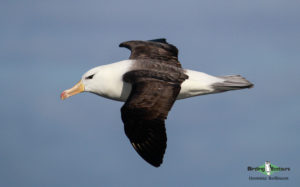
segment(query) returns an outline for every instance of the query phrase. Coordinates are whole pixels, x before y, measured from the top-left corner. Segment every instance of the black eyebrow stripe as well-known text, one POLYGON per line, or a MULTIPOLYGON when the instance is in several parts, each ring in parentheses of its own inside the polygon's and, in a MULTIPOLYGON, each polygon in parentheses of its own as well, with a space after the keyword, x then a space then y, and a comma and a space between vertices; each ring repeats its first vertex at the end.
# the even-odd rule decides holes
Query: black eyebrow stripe
POLYGON ((84 79, 92 79, 95 74, 93 74, 89 76, 84 79))

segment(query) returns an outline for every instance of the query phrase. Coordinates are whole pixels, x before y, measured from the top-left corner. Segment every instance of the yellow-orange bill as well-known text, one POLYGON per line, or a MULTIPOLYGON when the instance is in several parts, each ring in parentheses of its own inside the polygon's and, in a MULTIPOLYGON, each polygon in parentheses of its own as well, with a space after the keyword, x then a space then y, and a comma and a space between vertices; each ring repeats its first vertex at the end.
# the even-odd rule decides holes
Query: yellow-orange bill
POLYGON ((85 88, 81 80, 78 83, 71 88, 62 92, 60 98, 61 96, 62 101, 63 100, 71 96, 75 95, 84 91, 85 89, 85 88))

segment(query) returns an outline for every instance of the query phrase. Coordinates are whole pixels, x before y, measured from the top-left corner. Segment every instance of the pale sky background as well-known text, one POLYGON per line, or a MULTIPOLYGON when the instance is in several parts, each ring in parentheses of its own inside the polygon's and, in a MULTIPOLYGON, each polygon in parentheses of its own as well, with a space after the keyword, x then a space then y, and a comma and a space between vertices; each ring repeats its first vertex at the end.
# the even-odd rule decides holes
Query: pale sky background
POLYGON ((186 1, 96 0, 79 1, 75 0, 0 0, 0 83, 1 87, 0 108, 0 187, 54 187, 143 186, 147 187, 162 186, 295 186, 300 184, 300 135, 300 98, 300 10, 300 1, 292 0, 202 0, 186 1), (256 85, 253 89, 197 97, 176 102, 166 122, 168 145, 163 164, 160 168, 154 168, 141 159, 131 146, 124 132, 120 114, 122 103, 105 99, 89 93, 80 94, 64 101, 60 100, 59 96, 62 91, 72 86, 80 79, 82 74, 93 67, 127 59, 130 53, 125 49, 118 48, 119 43, 129 40, 145 40, 163 37, 180 49, 179 57, 183 67, 216 75, 241 74, 256 85), (288 181, 249 181, 248 176, 264 176, 259 173, 246 171, 248 166, 260 166, 267 160, 278 166, 291 168, 291 172, 281 172, 274 175, 290 177, 288 181))

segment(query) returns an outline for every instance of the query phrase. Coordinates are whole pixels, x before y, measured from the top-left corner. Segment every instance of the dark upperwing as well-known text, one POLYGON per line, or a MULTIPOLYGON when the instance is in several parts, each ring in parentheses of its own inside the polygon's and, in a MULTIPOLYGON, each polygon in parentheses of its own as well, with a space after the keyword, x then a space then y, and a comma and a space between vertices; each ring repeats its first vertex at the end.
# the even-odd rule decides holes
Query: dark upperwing
POLYGON ((130 50, 131 50, 131 54, 129 58, 130 59, 150 59, 163 61, 168 64, 171 65, 181 68, 181 65, 178 60, 178 49, 173 45, 166 42, 166 39, 156 39, 154 40, 144 41, 136 40, 124 42, 119 45, 119 47, 124 47, 130 50))
POLYGON ((159 167, 163 161, 163 157, 165 152, 167 139, 165 125, 165 120, 177 97, 181 88, 180 86, 183 81, 188 78, 183 72, 180 64, 177 58, 178 52, 176 47, 167 43, 165 39, 158 39, 150 41, 130 41, 121 43, 119 47, 125 47, 131 50, 131 54, 130 59, 138 60, 144 63, 152 64, 154 66, 148 66, 143 69, 133 70, 128 72, 122 77, 125 82, 131 83, 132 89, 130 94, 127 100, 121 109, 121 114, 124 125, 125 132, 135 150, 143 159, 155 167, 159 167), (157 66, 156 62, 162 65, 161 66, 157 66))

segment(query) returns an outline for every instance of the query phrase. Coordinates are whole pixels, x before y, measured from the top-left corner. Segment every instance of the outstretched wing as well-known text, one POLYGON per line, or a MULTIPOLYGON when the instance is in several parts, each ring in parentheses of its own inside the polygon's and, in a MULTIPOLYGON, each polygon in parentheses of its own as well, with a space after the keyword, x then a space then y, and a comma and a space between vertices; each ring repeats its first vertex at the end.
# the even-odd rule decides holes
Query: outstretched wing
POLYGON ((180 86, 183 81, 189 77, 184 73, 177 58, 178 52, 176 47, 167 43, 165 39, 155 39, 157 40, 145 41, 130 41, 121 43, 119 47, 125 47, 131 50, 131 54, 130 59, 136 60, 132 69, 123 76, 123 81, 130 83, 133 86, 131 92, 127 100, 121 110, 125 132, 135 150, 142 158, 153 166, 158 167, 162 163, 164 154, 166 149, 166 145, 167 139, 165 125, 165 120, 179 93, 181 88, 180 86))
POLYGON ((159 167, 163 161, 163 157, 165 152, 167 139, 165 125, 165 120, 180 91, 180 84, 168 82, 148 77, 141 77, 131 74, 135 74, 138 72, 130 72, 124 75, 124 79, 129 79, 134 77, 134 81, 132 78, 132 90, 125 104, 121 109, 122 118, 124 125, 125 132, 135 150, 143 159, 155 167, 159 167))
POLYGON ((131 52, 129 59, 149 59, 161 61, 161 62, 181 68, 181 66, 178 60, 178 50, 175 46, 170 44, 166 42, 166 39, 153 39, 155 40, 143 41, 135 40, 122 43, 118 46, 127 48, 132 51, 131 52))

